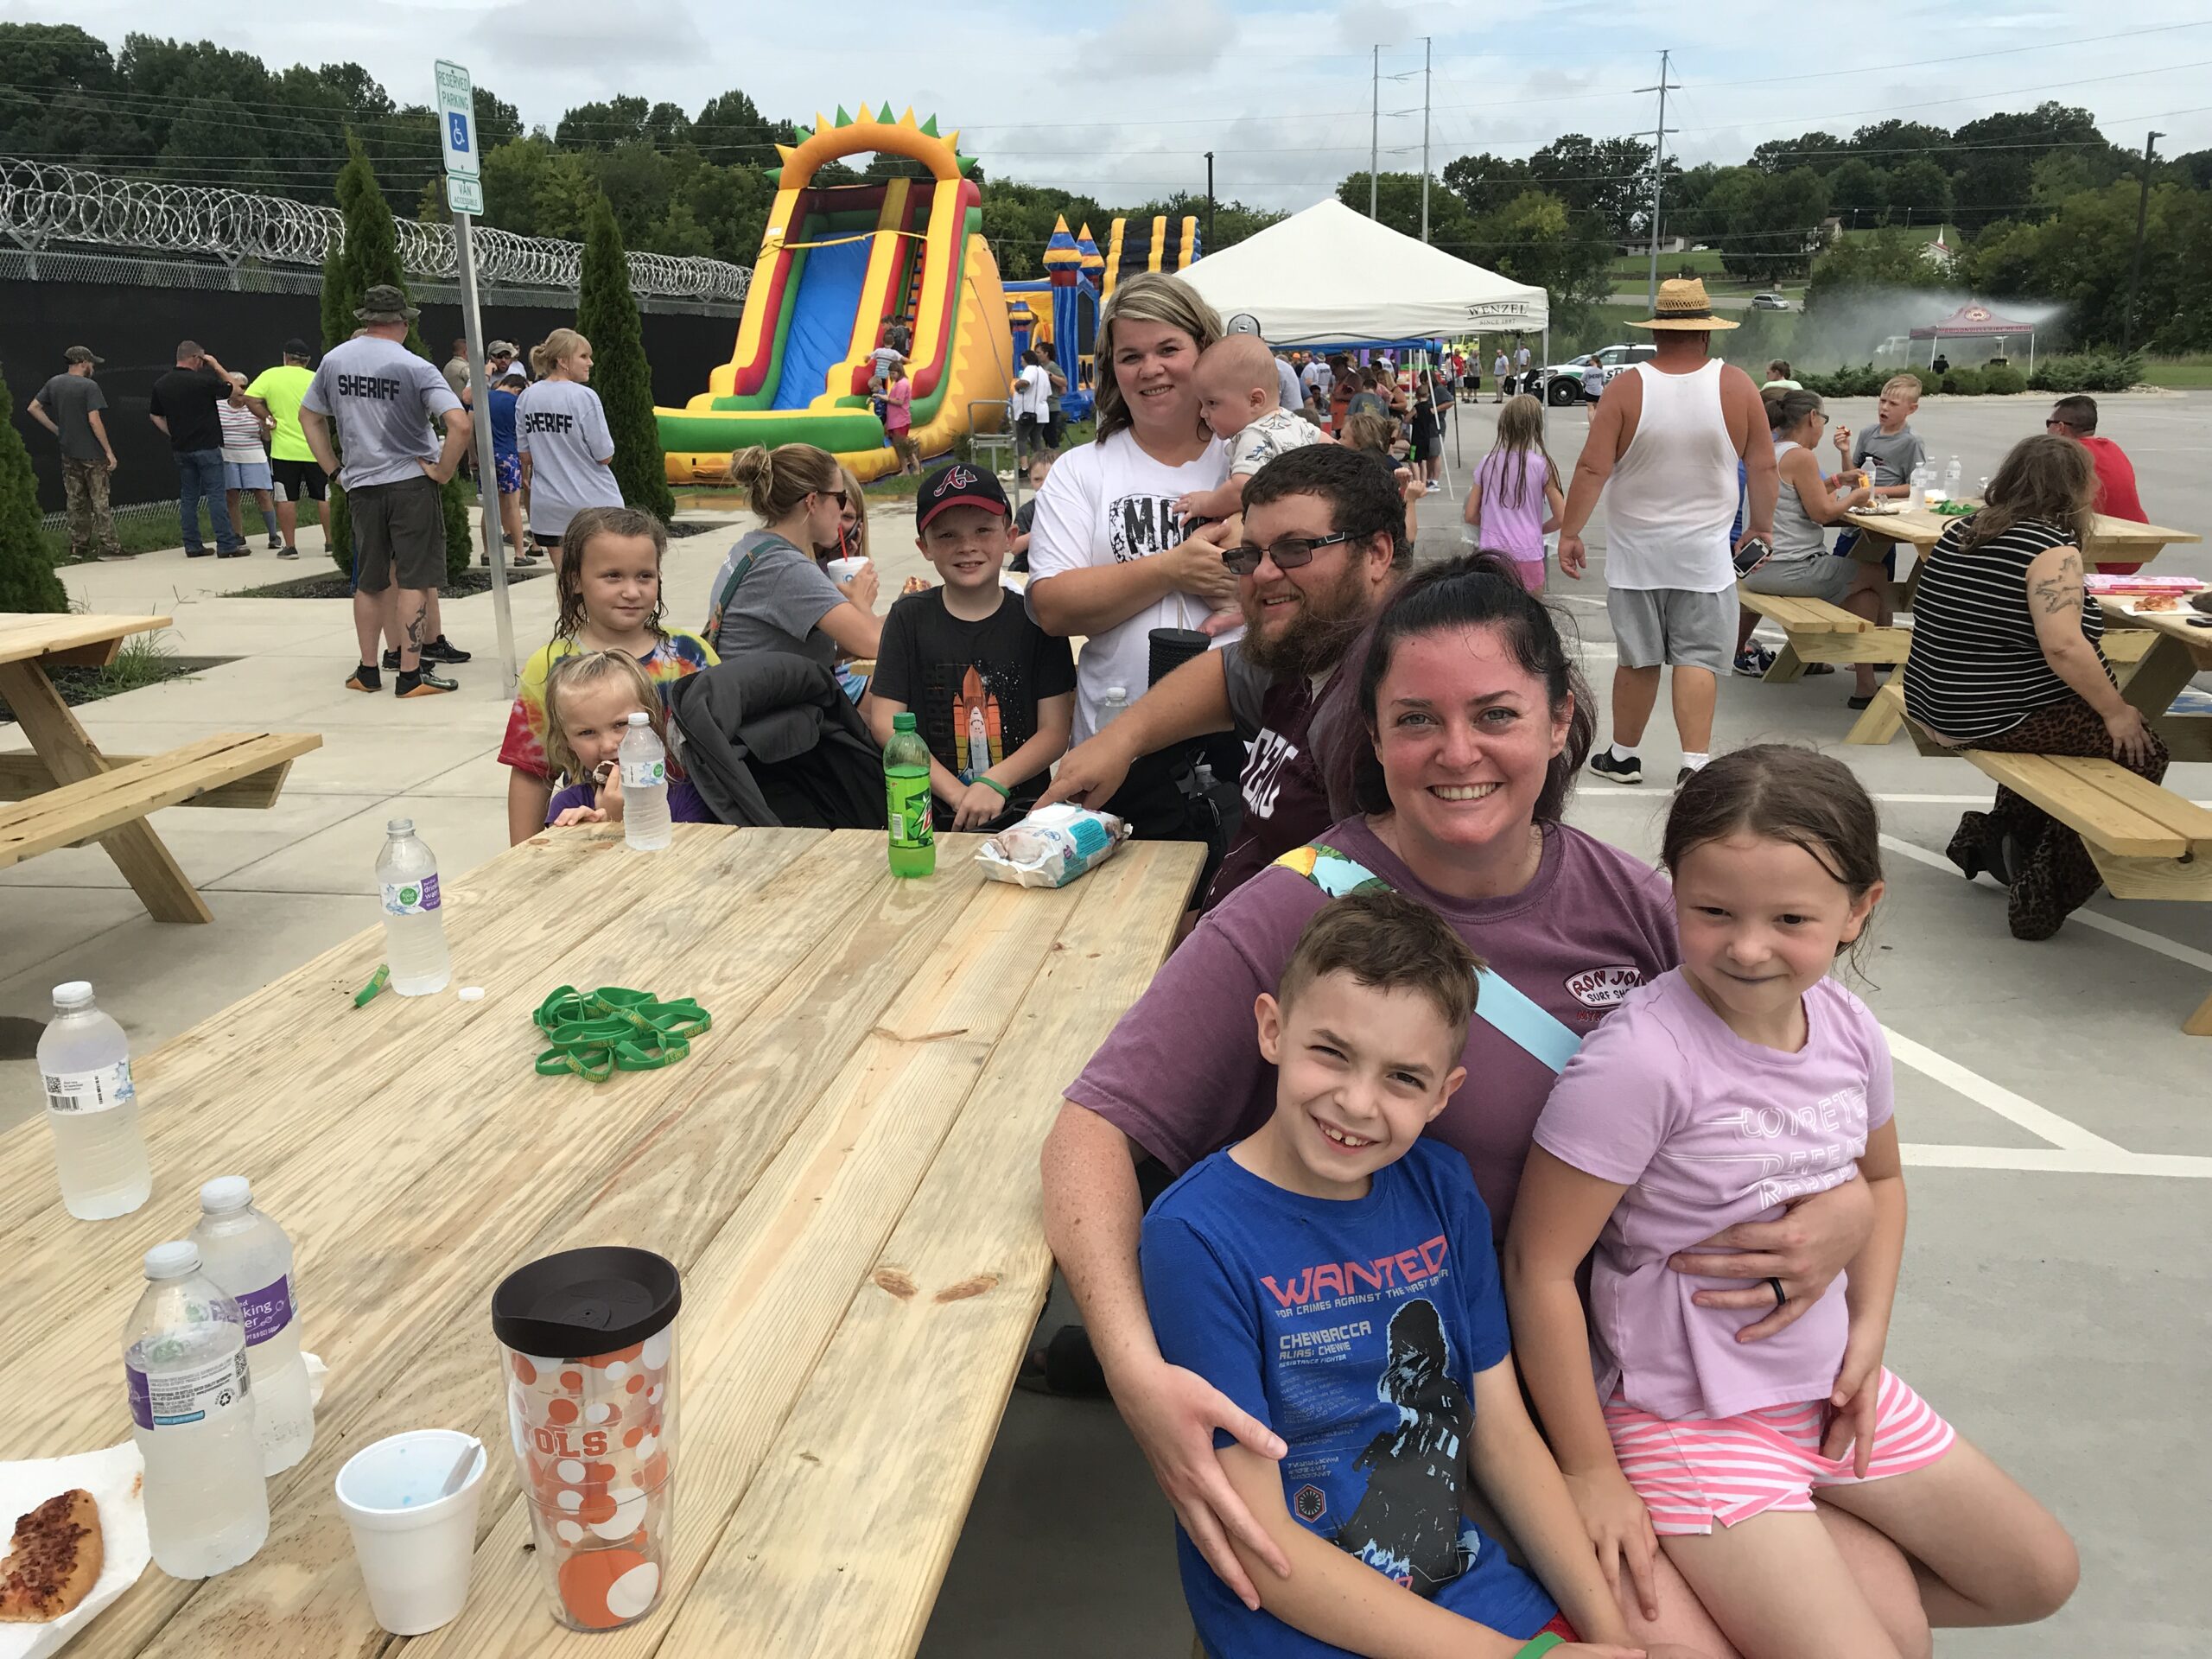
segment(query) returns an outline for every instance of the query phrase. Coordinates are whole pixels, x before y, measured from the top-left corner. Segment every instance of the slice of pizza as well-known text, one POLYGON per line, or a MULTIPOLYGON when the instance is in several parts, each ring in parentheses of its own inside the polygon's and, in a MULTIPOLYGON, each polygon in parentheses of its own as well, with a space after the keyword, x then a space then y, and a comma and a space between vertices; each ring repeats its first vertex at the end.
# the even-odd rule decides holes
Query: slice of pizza
POLYGON ((9 1554, 0 1564, 0 1622, 52 1622, 76 1608, 86 1598, 100 1573, 103 1562, 102 1535, 96 1502, 89 1492, 79 1488, 58 1495, 17 1519, 9 1554))

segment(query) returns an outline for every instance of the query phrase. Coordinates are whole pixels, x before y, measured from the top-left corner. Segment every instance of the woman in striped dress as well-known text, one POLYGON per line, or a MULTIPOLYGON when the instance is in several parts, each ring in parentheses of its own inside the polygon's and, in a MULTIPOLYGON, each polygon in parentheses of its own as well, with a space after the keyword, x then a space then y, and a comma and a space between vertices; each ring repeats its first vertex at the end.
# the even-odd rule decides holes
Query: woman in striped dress
MULTIPOLYGON (((2138 710, 2123 700, 2101 650, 2101 613, 2085 591, 2082 550, 2098 484, 2088 451, 2068 438, 2044 435, 2017 444, 1988 484, 1983 509, 1951 524, 1929 555, 1916 587, 1912 649, 1903 674, 1906 712, 1917 726, 1945 745, 1997 751, 2110 759, 2155 783, 2164 777, 2169 753, 2138 710)), ((1947 852, 1970 881, 1986 869, 2009 889, 2008 922, 2016 938, 2046 939, 2101 887, 2101 878, 2081 836, 2012 791, 2000 786, 1990 811, 1964 813, 1947 852)))

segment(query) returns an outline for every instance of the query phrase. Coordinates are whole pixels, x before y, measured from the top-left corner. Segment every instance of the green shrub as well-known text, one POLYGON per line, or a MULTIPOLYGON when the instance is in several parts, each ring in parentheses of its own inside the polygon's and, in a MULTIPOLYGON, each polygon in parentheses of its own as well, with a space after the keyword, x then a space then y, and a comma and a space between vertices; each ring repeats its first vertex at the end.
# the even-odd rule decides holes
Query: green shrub
POLYGON ((593 344, 594 381, 615 448, 611 468, 624 502, 667 522, 676 511, 653 410, 650 368, 642 343, 641 321, 630 284, 625 250, 610 203, 600 191, 588 211, 585 246, 582 262, 576 327, 593 344))
POLYGON ((1962 396, 1979 396, 1987 389, 1982 372, 1971 367, 1956 367, 1946 370, 1940 383, 1940 390, 1948 395, 1962 396))
POLYGON ((2104 353, 2041 358, 2027 384, 2034 390, 2057 393, 2124 391, 2142 379, 2145 361, 2139 353, 2123 355, 2104 353))
POLYGON ((2028 390, 2027 380, 2018 369, 2007 365, 2000 365, 1987 369, 1983 372, 1984 391, 1992 396, 2018 395, 2028 390))
MULTIPOLYGON (((41 516, 30 456, 22 439, 11 423, 0 418, 0 611, 63 613, 68 609, 67 592, 55 573, 41 531, 41 516)), ((0 410, 13 408, 4 381, 0 380, 0 410)))

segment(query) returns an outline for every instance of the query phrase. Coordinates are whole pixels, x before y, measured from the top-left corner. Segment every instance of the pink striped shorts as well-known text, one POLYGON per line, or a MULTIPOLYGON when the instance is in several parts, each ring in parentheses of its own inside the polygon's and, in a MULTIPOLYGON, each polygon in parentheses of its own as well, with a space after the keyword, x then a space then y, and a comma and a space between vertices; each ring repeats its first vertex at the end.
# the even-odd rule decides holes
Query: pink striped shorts
MULTIPOLYGON (((1605 1408, 1605 1418, 1622 1471, 1649 1511, 1658 1535, 1709 1535, 1715 1522, 1732 1526, 1767 1510, 1808 1511, 1816 1488, 1858 1484, 1850 1454, 1839 1462, 1824 1457, 1819 1448, 1831 1414, 1826 1401, 1780 1405, 1725 1419, 1669 1421, 1628 1405, 1617 1395, 1605 1408)), ((1908 1385, 1885 1367, 1879 1384, 1875 1448, 1866 1479, 1879 1479, 1923 1468, 1942 1458, 1955 1439, 1955 1431, 1908 1385)))

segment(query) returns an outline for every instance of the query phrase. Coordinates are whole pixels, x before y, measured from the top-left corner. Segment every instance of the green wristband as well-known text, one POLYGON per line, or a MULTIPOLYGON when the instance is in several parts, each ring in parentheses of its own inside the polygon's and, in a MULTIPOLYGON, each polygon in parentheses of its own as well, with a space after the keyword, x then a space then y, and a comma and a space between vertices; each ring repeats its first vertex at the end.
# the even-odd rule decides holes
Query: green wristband
POLYGON ((1515 1659, 1535 1659, 1564 1644, 1565 1639, 1554 1631, 1544 1631, 1534 1637, 1517 1651, 1515 1659))
POLYGON ((1010 800, 1010 791, 1008 787, 986 775, 979 775, 976 781, 990 788, 999 794, 1002 799, 1010 800))

